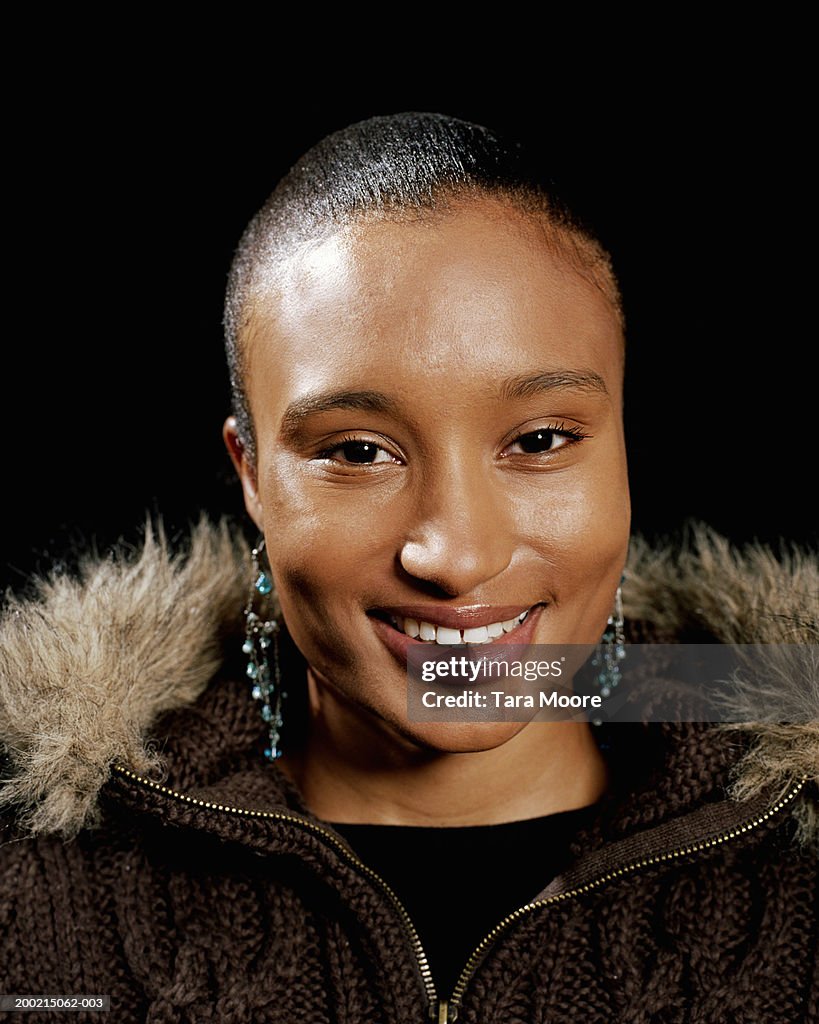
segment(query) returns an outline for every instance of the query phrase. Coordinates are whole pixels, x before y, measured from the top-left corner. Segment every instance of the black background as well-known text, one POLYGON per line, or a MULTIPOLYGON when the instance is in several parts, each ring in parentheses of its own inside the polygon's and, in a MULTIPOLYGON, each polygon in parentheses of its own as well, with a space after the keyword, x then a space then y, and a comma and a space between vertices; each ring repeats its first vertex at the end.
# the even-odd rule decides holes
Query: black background
POLYGON ((624 87, 615 72, 584 94, 563 73, 495 83, 380 77, 354 92, 338 74, 311 91, 312 76, 292 77, 273 71, 263 88, 206 61, 183 74, 149 54, 139 66, 118 71, 115 59, 51 78, 43 98, 15 102, 12 129, 16 183, 7 196, 7 220, 20 218, 22 229, 8 236, 11 257, 5 410, 3 583, 19 588, 33 568, 46 569, 70 547, 136 537, 148 510, 179 530, 201 510, 242 513, 241 494, 220 437, 221 424, 229 409, 221 330, 222 296, 231 253, 245 224, 295 158, 326 133, 372 114, 414 109, 446 112, 495 127, 539 150, 563 194, 593 224, 612 253, 625 295, 628 326, 626 417, 635 529, 653 535, 674 531, 688 519, 704 519, 737 541, 815 541, 815 343, 804 283, 799 284, 805 193, 799 182, 804 153, 787 86, 757 63, 720 72, 721 63, 679 65, 658 78, 662 62, 624 87))

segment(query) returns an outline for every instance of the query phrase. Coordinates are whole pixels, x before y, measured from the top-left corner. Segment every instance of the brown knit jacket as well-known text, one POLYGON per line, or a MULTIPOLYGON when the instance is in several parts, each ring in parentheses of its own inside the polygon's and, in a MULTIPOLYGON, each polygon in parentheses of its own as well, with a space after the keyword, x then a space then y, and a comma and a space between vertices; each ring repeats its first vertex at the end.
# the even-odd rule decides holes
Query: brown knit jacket
MULTIPOLYGON (((0 741, 3 751, 0 848, 0 993, 111 996, 110 1016, 53 1010, 34 1019, 165 1024, 416 1024, 431 1020, 502 1024, 682 1023, 793 1024, 818 1021, 819 682, 815 665, 778 684, 783 708, 814 719, 810 725, 619 725, 598 730, 613 782, 595 821, 572 842, 573 864, 497 928, 473 954, 454 993, 436 993, 410 919, 381 881, 330 828, 314 819, 278 769, 264 760, 265 730, 240 662, 241 616, 249 572, 247 545, 229 524, 201 521, 184 553, 173 550, 161 531, 149 531, 140 552, 85 559, 81 575, 42 580, 36 599, 8 599, 0 629, 0 741)), ((697 529, 684 550, 653 550, 635 540, 624 594, 627 618, 642 640, 817 641, 819 570, 805 553, 778 562, 761 547, 738 553, 705 529, 697 529)), ((298 685, 298 661, 287 662, 291 688, 298 685)))

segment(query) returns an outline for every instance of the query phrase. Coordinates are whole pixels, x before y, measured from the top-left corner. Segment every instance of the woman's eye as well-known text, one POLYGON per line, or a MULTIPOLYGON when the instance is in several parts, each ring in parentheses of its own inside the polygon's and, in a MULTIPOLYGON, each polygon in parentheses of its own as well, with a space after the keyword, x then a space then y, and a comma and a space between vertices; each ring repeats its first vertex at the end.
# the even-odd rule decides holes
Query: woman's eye
POLYGON ((386 450, 371 442, 354 440, 345 442, 322 453, 324 457, 349 464, 356 465, 369 465, 379 463, 397 461, 386 450))
POLYGON ((558 448, 570 443, 571 438, 553 429, 541 429, 520 436, 510 447, 518 446, 524 454, 535 454, 547 452, 558 448))

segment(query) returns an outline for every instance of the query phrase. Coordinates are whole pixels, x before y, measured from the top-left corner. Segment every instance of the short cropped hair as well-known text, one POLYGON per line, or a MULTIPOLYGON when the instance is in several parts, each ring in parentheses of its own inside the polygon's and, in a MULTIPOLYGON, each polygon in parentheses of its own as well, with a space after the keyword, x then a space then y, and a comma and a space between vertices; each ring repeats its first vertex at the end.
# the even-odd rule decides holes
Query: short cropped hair
POLYGON ((362 218, 401 219, 429 216, 449 209, 454 198, 486 195, 505 198, 542 221, 562 257, 603 290, 623 327, 623 309, 619 287, 607 252, 592 231, 574 215, 556 193, 551 183, 518 145, 508 141, 487 128, 443 114, 410 112, 369 118, 329 135, 305 153, 279 183, 244 231, 230 267, 224 313, 225 346, 230 376, 232 412, 236 419, 238 436, 252 465, 256 459, 256 438, 245 386, 247 363, 243 335, 252 319, 254 299, 265 286, 270 269, 291 254, 294 246, 362 218))

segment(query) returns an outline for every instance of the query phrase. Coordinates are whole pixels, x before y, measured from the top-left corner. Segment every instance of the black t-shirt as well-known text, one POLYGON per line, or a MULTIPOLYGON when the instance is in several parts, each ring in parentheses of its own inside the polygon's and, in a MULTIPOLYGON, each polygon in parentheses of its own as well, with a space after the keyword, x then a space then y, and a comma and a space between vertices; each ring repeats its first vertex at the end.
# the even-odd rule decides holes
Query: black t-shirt
POLYGON ((346 839, 357 855, 389 884, 404 905, 417 930, 426 953, 438 992, 443 996, 451 992, 471 953, 505 916, 534 899, 568 863, 568 846, 578 831, 589 822, 597 807, 593 806, 510 823, 460 827, 427 827, 330 823, 346 839))

